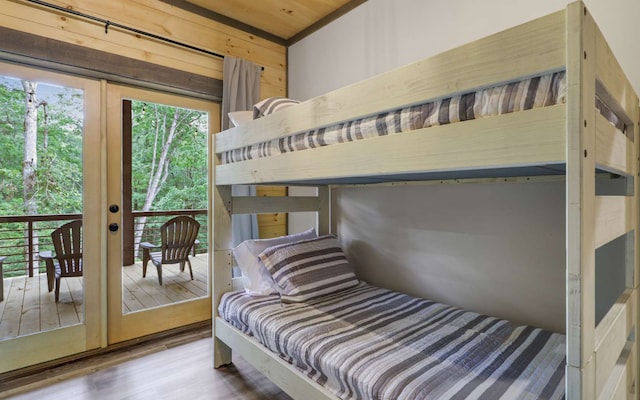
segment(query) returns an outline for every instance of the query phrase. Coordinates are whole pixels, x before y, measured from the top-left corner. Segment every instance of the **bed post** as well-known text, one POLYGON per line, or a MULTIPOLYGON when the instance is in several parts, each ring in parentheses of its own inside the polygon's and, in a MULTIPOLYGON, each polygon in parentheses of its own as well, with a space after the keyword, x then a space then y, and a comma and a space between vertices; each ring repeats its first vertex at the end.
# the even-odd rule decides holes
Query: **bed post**
POLYGON ((214 356, 214 367, 217 368, 223 365, 230 364, 232 360, 231 349, 216 336, 216 318, 218 314, 218 307, 222 294, 232 290, 232 255, 231 251, 232 241, 231 214, 232 201, 231 194, 231 186, 216 186, 214 181, 211 187, 213 221, 209 224, 211 236, 210 241, 213 245, 212 270, 213 277, 212 310, 212 333, 214 356))
POLYGON ((567 349, 566 392, 567 400, 586 400, 595 398, 595 339, 595 248, 594 225, 595 181, 595 111, 594 107, 595 91, 595 24, 582 2, 568 4, 566 16, 567 32, 567 83, 568 87, 567 108, 567 158, 566 217, 566 262, 567 266, 566 293, 566 319, 567 349))
POLYGON ((637 310, 635 310, 635 356, 635 362, 632 364, 634 369, 632 377, 633 381, 632 385, 637 399, 640 395, 640 366, 637 364, 640 363, 640 345, 638 345, 640 332, 638 330, 638 324, 640 321, 640 230, 640 136, 640 107, 635 107, 634 134, 634 142, 636 173, 633 182, 633 188, 635 212, 633 216, 635 229, 633 246, 634 250, 634 254, 632 258, 633 266, 632 283, 635 293, 637 310))

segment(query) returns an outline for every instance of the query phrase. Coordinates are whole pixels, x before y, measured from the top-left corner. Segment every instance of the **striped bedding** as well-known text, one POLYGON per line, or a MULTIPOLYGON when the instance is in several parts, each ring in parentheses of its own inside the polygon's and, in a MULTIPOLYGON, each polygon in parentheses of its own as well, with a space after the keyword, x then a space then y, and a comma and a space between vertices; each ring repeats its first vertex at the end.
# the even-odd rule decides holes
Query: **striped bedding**
POLYGON ((525 326, 516 327, 505 321, 361 283, 355 287, 313 302, 283 305, 277 296, 252 297, 243 292, 230 292, 225 294, 219 307, 219 314, 234 327, 256 338, 267 347, 342 399, 410 400, 425 399, 564 399, 565 339, 563 335, 525 326))
POLYGON ((323 146, 379 136, 411 131, 417 129, 503 114, 564 103, 566 99, 566 85, 565 72, 561 71, 511 83, 408 107, 353 121, 338 124, 225 152, 221 154, 221 163, 230 163, 323 146))

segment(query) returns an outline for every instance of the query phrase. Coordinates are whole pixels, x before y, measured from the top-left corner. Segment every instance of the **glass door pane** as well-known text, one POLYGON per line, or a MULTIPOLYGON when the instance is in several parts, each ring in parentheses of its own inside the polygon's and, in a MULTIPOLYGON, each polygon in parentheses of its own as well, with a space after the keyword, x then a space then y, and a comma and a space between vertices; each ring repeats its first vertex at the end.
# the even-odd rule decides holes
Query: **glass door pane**
POLYGON ((0 227, 0 257, 3 262, 4 285, 0 299, 0 340, 83 323, 83 284, 81 275, 60 280, 59 301, 55 301, 55 267, 45 265, 54 261, 49 255, 55 254, 50 233, 65 223, 82 218, 82 173, 83 90, 15 78, 7 76, 0 76, 0 99, 5 116, 0 142, 4 154, 0 159, 0 186, 2 223, 0 227), (46 255, 48 261, 42 259, 41 255, 46 255))
POLYGON ((0 63, 0 146, 2 153, 0 160, 0 268, 2 275, 0 290, 0 348, 11 353, 18 347, 25 354, 30 347, 39 347, 48 340, 51 349, 3 363, 10 358, 0 357, 0 372, 13 369, 100 346, 100 319, 99 310, 93 317, 87 318, 101 301, 99 288, 100 268, 98 217, 96 218, 101 190, 99 185, 100 163, 100 82, 0 63), (85 295, 89 288, 95 297, 88 299, 85 295), (63 346, 69 338, 75 342, 73 346, 63 346), (92 251, 93 255, 84 258, 84 251, 92 251), (91 265, 91 271, 84 271, 84 265, 91 265), (56 248, 56 238, 63 240, 56 248), (93 205, 85 208, 88 199, 93 205), (92 233, 85 234, 88 228, 92 233))
POLYGON ((109 342, 113 343, 205 320, 211 319, 211 308, 208 242, 208 150, 212 126, 219 126, 219 104, 139 89, 110 85, 108 91, 109 116, 108 143, 109 206, 116 205, 118 211, 109 213, 110 222, 120 228, 109 235, 109 342), (191 239, 185 239, 187 227, 192 225, 198 228, 191 239), (181 218, 179 228, 164 227, 175 218, 181 218))
MULTIPOLYGON (((123 207, 123 314, 208 296, 207 226, 207 150, 208 112, 150 102, 124 99, 123 112, 131 114, 130 137, 123 125, 123 150, 131 142, 131 151, 123 151, 123 194, 131 197, 131 207, 123 207), (180 263, 169 263, 156 267, 162 256, 162 225, 176 216, 189 216, 197 221, 198 231, 194 245, 180 263), (146 260, 146 273, 143 275, 145 252, 152 260, 146 260), (162 277, 162 285, 160 281, 159 271, 162 277)), ((166 245, 176 244, 168 238, 166 245)))

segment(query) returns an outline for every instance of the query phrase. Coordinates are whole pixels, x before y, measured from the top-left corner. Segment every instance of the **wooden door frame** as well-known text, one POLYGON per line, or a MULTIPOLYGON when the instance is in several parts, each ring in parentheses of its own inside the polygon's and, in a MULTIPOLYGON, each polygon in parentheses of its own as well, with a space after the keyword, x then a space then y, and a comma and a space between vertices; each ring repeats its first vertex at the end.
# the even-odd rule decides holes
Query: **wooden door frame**
MULTIPOLYGON (((108 313, 108 343, 112 344, 211 319, 211 289, 212 275, 209 269, 208 280, 209 292, 208 296, 197 299, 145 310, 124 314, 122 303, 122 259, 123 249, 121 231, 109 233, 107 239, 107 252, 110 256, 107 261, 108 279, 108 313)), ((220 107, 218 103, 110 83, 107 88, 107 151, 109 163, 107 170, 107 204, 118 204, 123 210, 122 187, 122 163, 120 157, 122 153, 122 99, 133 99, 155 103, 206 111, 209 115, 209 131, 208 148, 211 149, 211 136, 220 129, 220 107)), ((107 224, 116 223, 122 226, 123 212, 107 214, 107 224)))
POLYGON ((0 62, 2 73, 24 79, 64 86, 83 90, 84 111, 82 151, 83 157, 83 261, 85 266, 83 280, 83 323, 71 326, 0 341, 0 373, 10 371, 106 346, 105 323, 106 286, 104 282, 106 267, 106 257, 103 251, 106 238, 104 232, 105 220, 103 200, 106 190, 106 182, 101 178, 106 171, 105 149, 106 129, 104 114, 104 92, 106 88, 106 82, 46 71, 34 68, 0 62))

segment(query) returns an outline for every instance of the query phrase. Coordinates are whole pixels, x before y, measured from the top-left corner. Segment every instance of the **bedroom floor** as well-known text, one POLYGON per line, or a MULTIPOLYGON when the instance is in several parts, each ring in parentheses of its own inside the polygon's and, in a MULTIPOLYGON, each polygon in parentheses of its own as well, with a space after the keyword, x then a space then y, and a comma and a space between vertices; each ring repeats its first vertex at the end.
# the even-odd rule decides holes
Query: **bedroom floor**
POLYGON ((162 344, 139 349, 113 353, 77 362, 46 371, 42 377, 48 381, 45 386, 38 382, 31 382, 21 388, 8 389, 0 387, 0 399, 7 398, 24 400, 29 399, 63 399, 67 400, 102 399, 116 400, 159 399, 181 399, 196 400, 203 399, 290 400, 288 396, 241 358, 234 356, 234 364, 216 370, 212 368, 212 348, 211 337, 180 344, 162 344), (25 388, 33 389, 25 392, 25 388))

